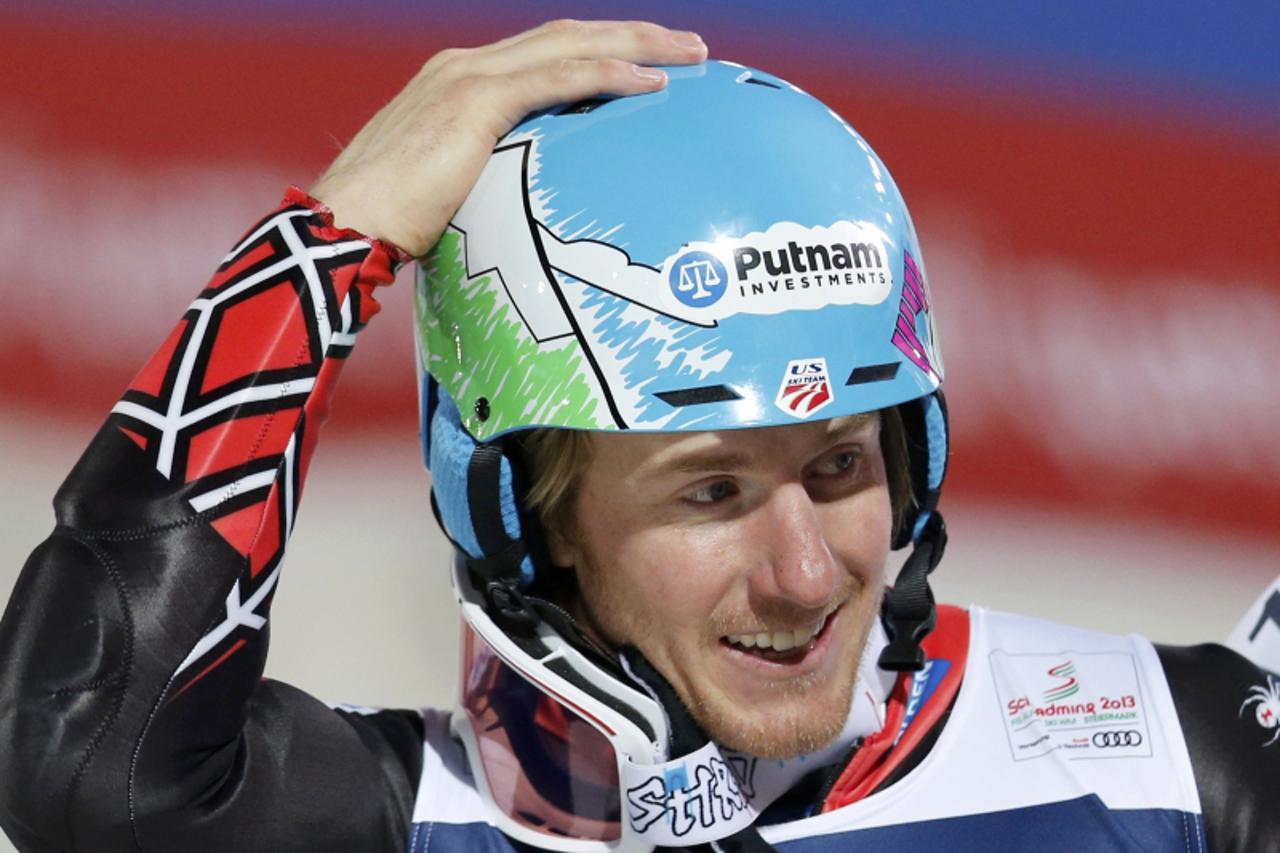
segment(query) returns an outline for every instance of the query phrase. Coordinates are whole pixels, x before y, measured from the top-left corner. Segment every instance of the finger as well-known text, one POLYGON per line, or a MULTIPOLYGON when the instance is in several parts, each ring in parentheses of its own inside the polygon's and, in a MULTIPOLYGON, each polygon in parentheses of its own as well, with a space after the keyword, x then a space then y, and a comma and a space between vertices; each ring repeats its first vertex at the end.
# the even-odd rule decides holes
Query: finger
POLYGON ((556 21, 490 46, 457 53, 441 70, 448 77, 475 74, 487 76, 507 74, 537 68, 561 60, 592 60, 615 59, 638 65, 676 65, 702 62, 707 56, 707 47, 696 33, 673 30, 649 22, 577 21, 556 21))
POLYGON ((509 127, 531 112, 548 107, 595 97, 633 95, 656 91, 666 85, 667 77, 664 71, 616 59, 590 60, 570 59, 554 61, 532 70, 514 72, 484 79, 496 102, 502 119, 509 127))
MULTIPOLYGON (((530 47, 536 44, 558 46, 572 51, 575 45, 606 38, 640 39, 651 38, 657 41, 668 39, 695 45, 701 42, 701 37, 691 32, 671 29, 655 23, 643 21, 588 20, 560 19, 547 22, 539 26, 491 44, 471 49, 478 54, 499 54, 510 51, 518 46, 530 47)), ((578 55, 564 58, 604 58, 600 56, 578 55)))

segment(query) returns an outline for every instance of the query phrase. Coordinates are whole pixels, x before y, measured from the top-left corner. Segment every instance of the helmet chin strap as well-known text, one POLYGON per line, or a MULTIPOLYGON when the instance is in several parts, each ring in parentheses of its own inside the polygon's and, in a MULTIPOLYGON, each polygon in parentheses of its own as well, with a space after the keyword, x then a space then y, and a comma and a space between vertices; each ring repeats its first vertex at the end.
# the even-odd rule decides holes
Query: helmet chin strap
POLYGON ((627 768, 632 778, 623 780, 627 811, 636 826, 635 815, 641 814, 640 824, 650 817, 655 818, 643 834, 655 843, 666 847, 676 840, 681 847, 707 853, 763 853, 774 850, 760 835, 754 824, 757 816, 802 777, 843 757, 859 739, 879 731, 883 727, 884 705, 895 681, 875 665, 887 641, 879 624, 873 626, 862 654, 848 715, 840 734, 829 744, 816 751, 784 760, 763 759, 722 747, 712 741, 695 719, 668 680, 633 646, 619 650, 620 663, 627 676, 659 704, 667 718, 669 737, 667 763, 627 768), (705 799, 696 806, 683 805, 692 799, 673 779, 685 781, 688 790, 698 790, 698 777, 716 781, 711 792, 703 791, 693 795, 717 800, 721 820, 675 839, 665 837, 679 822, 666 811, 675 802, 686 812, 701 812, 709 807, 705 799), (653 796, 636 797, 634 792, 651 788, 653 796))
POLYGON ((922 670, 925 663, 925 655, 920 643, 935 626, 936 616, 934 597, 928 583, 928 576, 940 563, 947 541, 946 525, 941 515, 935 508, 928 516, 911 553, 899 574, 894 586, 886 595, 881 616, 891 641, 880 654, 879 667, 897 672, 922 670))

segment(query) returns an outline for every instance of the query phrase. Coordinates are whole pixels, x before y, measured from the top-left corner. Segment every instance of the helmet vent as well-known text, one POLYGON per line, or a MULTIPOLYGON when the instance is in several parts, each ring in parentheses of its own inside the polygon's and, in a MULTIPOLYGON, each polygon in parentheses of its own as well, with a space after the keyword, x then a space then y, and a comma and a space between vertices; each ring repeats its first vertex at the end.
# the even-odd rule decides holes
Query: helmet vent
POLYGON ((555 113, 558 115, 566 115, 587 114, 597 109, 610 101, 612 99, 604 98, 592 98, 578 101, 567 105, 555 113))
POLYGON ((783 88, 778 84, 752 76, 749 71, 748 73, 741 75, 737 78, 736 82, 761 86, 777 90, 783 88))
POLYGON ((893 380, 896 376, 900 367, 900 361, 887 363, 855 367, 846 381, 846 385, 852 385, 865 384, 893 380))
POLYGON ((733 401, 741 399, 741 395, 728 386, 724 385, 708 386, 674 390, 670 391, 656 392, 655 396, 673 407, 683 407, 708 403, 733 401))

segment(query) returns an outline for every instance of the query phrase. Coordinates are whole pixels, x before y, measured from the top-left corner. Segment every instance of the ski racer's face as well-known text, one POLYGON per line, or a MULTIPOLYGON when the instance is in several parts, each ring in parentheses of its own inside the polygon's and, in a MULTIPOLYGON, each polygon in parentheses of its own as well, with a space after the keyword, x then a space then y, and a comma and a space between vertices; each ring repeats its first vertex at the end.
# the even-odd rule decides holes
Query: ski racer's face
POLYGON ((681 434, 594 433, 594 456, 578 491, 572 530, 551 534, 554 561, 577 569, 581 594, 577 616, 606 643, 635 645, 670 682, 706 732, 722 745, 762 757, 788 757, 819 748, 837 736, 846 720, 863 645, 880 605, 893 516, 880 441, 880 416, 873 414, 791 426, 681 434))

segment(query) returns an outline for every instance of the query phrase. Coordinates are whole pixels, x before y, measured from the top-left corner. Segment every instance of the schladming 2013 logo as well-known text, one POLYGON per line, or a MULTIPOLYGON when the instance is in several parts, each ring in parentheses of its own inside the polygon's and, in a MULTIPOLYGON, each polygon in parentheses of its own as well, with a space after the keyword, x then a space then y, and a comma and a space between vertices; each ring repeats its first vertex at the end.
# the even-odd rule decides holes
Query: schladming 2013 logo
POLYGON ((809 358, 789 361, 774 403, 784 412, 800 419, 806 419, 831 403, 834 397, 825 358, 809 358))
POLYGON ((1044 699, 1048 704, 1060 701, 1074 695, 1080 691, 1079 680, 1075 677, 1076 669, 1073 661, 1067 660, 1048 669, 1047 674, 1051 677, 1058 679, 1057 683, 1044 692, 1044 699))

